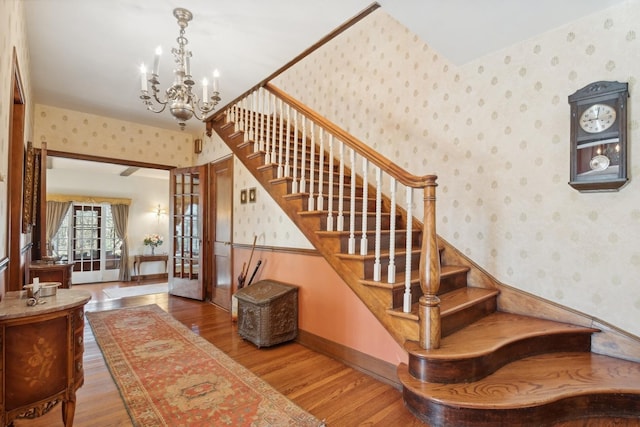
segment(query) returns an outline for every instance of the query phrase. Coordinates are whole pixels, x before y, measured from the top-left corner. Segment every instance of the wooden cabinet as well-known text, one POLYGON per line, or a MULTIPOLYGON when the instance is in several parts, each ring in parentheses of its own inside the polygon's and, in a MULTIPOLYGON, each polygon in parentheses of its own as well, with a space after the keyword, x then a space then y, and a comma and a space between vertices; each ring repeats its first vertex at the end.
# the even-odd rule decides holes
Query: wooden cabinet
POLYGON ((22 418, 35 418, 46 413, 59 403, 62 404, 62 413, 65 426, 72 426, 75 411, 76 391, 84 382, 83 362, 84 340, 84 306, 89 300, 91 296, 89 292, 64 289, 59 289, 55 296, 40 298, 47 303, 28 306, 25 291, 8 292, 0 303, 0 330, 2 345, 1 351, 2 361, 0 366, 2 377, 0 384, 0 402, 2 426, 12 425, 14 420, 22 418))
POLYGON ((29 269, 29 275, 28 279, 29 283, 33 283, 33 279, 37 277, 42 282, 59 282, 62 284, 62 288, 70 289, 72 285, 72 275, 74 263, 51 263, 37 262, 37 261, 30 264, 29 269))

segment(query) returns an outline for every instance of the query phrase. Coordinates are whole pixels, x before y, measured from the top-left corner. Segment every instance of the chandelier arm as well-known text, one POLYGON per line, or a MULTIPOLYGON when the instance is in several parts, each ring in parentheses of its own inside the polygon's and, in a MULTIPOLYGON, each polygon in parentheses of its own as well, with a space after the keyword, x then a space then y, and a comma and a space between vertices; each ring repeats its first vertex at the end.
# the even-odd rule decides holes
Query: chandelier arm
POLYGON ((147 104, 147 110, 152 112, 155 113, 162 113, 166 108, 167 103, 161 104, 163 106, 159 109, 154 109, 152 103, 148 103, 150 104, 147 104))
POLYGON ((153 97, 157 104, 159 104, 165 106, 169 103, 170 99, 161 100, 156 96, 158 95, 154 94, 153 97))

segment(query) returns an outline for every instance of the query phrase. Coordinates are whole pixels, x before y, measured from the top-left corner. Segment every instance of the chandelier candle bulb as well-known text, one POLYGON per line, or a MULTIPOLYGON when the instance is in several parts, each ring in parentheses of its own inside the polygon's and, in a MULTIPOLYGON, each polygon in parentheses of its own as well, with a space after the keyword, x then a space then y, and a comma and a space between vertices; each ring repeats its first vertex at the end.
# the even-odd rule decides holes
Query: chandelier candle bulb
POLYGON ((208 103, 208 82, 206 78, 202 80, 203 90, 203 97, 202 99, 204 103, 208 103))
POLYGON ((143 63, 140 67, 141 77, 141 90, 146 92, 148 90, 147 81, 146 68, 144 64, 143 63))
POLYGON ((153 72, 157 77, 159 74, 159 65, 160 57, 162 53, 162 49, 161 46, 158 46, 155 51, 155 52, 153 72))

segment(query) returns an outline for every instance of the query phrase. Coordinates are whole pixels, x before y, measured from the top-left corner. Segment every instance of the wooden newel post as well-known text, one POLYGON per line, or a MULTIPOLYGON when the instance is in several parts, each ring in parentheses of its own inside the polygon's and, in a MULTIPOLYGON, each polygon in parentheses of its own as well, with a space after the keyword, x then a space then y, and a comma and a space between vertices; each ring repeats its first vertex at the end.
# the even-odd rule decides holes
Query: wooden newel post
POLYGON ((437 295, 440 284, 440 259, 437 240, 436 225, 436 199, 435 192, 437 184, 434 177, 433 181, 424 188, 424 217, 422 235, 421 257, 419 270, 421 287, 423 295, 419 300, 420 338, 420 348, 433 349, 439 348, 441 335, 440 301, 437 295))

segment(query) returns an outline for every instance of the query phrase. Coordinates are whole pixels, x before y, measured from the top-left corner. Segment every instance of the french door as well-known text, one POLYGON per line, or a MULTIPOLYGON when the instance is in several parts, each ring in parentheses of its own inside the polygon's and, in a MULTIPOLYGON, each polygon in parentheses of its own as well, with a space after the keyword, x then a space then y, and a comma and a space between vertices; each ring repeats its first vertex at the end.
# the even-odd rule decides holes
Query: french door
POLYGON ((170 229, 172 236, 170 242, 170 249, 172 254, 171 265, 169 272, 169 294, 200 300, 205 299, 204 279, 207 275, 207 268, 203 238, 207 230, 204 212, 207 202, 205 189, 207 181, 206 166, 182 168, 171 170, 170 191, 171 204, 170 211, 170 229))
POLYGON ((62 262, 74 264, 73 273, 73 284, 113 281, 118 280, 120 265, 120 250, 121 240, 116 236, 110 203, 84 203, 74 202, 68 211, 57 233, 53 238, 51 244, 54 255, 58 256, 62 262))

